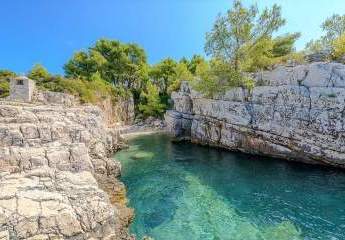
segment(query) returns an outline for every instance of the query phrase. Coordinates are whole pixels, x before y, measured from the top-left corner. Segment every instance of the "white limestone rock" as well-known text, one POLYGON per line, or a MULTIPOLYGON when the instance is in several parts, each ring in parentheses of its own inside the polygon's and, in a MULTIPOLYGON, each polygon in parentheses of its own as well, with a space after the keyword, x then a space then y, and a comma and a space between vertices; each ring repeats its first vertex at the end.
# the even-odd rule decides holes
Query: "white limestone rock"
POLYGON ((56 98, 54 105, 41 105, 7 102, 0 102, 0 239, 134 239, 128 233, 128 226, 133 216, 132 211, 126 207, 124 185, 115 178, 120 176, 121 167, 119 163, 107 157, 119 147, 119 135, 116 130, 107 127, 102 111, 97 107, 76 105, 63 102, 56 98))
POLYGON ((181 91, 172 94, 175 107, 175 111, 168 111, 166 115, 166 121, 169 129, 176 138, 189 139, 193 142, 226 148, 232 150, 239 150, 245 152, 265 155, 310 163, 329 165, 345 168, 345 138, 344 129, 345 99, 345 65, 338 63, 322 63, 318 62, 294 67, 280 66, 273 70, 254 74, 258 85, 251 92, 238 88, 231 89, 222 96, 218 96, 214 99, 207 99, 184 85, 181 91), (188 124, 182 124, 187 120, 188 124))

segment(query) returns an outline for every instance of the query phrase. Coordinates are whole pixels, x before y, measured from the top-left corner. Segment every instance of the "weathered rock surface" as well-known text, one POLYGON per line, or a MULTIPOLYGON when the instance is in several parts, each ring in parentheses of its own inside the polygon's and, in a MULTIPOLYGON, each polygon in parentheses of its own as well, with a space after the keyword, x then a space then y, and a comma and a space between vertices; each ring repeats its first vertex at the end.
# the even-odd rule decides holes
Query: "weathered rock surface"
POLYGON ((132 239, 127 230, 133 214, 126 206, 125 187, 116 179, 120 174, 120 164, 107 157, 119 147, 119 135, 117 131, 107 128, 103 113, 98 107, 86 106, 77 106, 71 103, 62 101, 60 105, 39 105, 19 103, 0 102, 0 233, 1 239, 132 239))
POLYGON ((316 164, 330 165, 345 168, 345 131, 344 127, 345 105, 345 65, 337 63, 314 63, 306 65, 301 65, 294 67, 279 67, 272 71, 257 73, 255 77, 257 85, 252 92, 239 88, 232 89, 225 94, 214 99, 207 99, 184 84, 179 92, 173 93, 172 97, 175 105, 175 110, 166 112, 166 120, 169 130, 174 136, 185 139, 189 139, 193 142, 226 148, 232 150, 264 155, 316 164))

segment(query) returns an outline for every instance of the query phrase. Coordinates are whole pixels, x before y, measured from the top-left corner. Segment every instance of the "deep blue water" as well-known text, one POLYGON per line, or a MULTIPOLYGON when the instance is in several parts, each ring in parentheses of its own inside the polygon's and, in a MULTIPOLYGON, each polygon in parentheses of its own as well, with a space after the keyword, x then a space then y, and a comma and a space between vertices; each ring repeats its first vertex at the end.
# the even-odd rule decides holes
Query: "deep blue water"
POLYGON ((305 239, 338 240, 345 239, 345 172, 261 157, 229 152, 218 149, 203 147, 187 143, 172 143, 167 135, 155 134, 132 138, 129 142, 130 148, 116 154, 115 158, 121 161, 123 169, 122 179, 127 186, 129 203, 135 210, 135 219, 130 230, 140 239, 144 236, 150 236, 157 240, 189 240, 198 239, 209 240, 294 240, 305 239))

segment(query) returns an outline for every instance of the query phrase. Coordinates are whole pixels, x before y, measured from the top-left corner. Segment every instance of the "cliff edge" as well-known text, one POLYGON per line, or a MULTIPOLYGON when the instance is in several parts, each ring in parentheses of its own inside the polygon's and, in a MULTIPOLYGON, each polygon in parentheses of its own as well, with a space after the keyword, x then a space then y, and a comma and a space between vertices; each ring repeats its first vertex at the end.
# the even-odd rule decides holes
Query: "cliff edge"
POLYGON ((99 107, 71 104, 71 99, 49 93, 50 98, 68 100, 67 104, 63 102, 57 104, 55 99, 52 104, 45 96, 46 102, 27 103, 0 101, 0 239, 133 239, 128 232, 128 227, 131 221, 133 214, 132 210, 126 207, 125 187, 117 178, 120 174, 120 164, 108 157, 121 146, 117 130, 108 128, 104 114, 99 107))
POLYGON ((169 131, 177 138, 190 140, 195 143, 220 147, 232 150, 315 164, 329 165, 345 169, 345 134, 344 130, 345 102, 345 65, 338 63, 326 63, 318 62, 304 65, 292 66, 280 66, 272 71, 267 71, 254 74, 256 86, 252 91, 240 88, 231 89, 223 95, 208 99, 199 93, 190 88, 187 83, 182 84, 180 91, 172 94, 172 98, 174 102, 174 109, 167 112, 165 116, 169 131))

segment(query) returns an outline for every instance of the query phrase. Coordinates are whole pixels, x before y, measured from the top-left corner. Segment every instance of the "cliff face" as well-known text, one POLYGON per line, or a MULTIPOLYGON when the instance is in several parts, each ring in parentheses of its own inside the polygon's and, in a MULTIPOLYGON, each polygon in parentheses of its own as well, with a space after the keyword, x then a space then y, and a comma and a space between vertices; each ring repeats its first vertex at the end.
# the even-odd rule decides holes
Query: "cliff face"
POLYGON ((105 120, 109 125, 115 125, 113 124, 124 125, 129 125, 134 123, 135 115, 134 105, 134 101, 133 97, 131 97, 127 99, 125 98, 119 98, 115 104, 111 99, 111 98, 106 99, 101 102, 97 104, 102 110, 104 114, 105 120))
MULTIPOLYGON (((131 124, 134 122, 135 114, 134 105, 134 101, 133 97, 122 97, 118 96, 117 100, 118 101, 114 102, 111 97, 105 98, 104 100, 100 101, 95 104, 102 110, 105 122, 109 125, 117 124, 122 125, 127 124, 131 124)), ((54 92, 46 91, 35 91, 33 101, 36 102, 46 104, 53 104, 64 105, 69 107, 79 105, 79 101, 76 97, 63 93, 54 92)))
POLYGON ((120 174, 120 164, 112 159, 108 158, 120 145, 119 135, 116 130, 108 129, 103 112, 98 107, 77 105, 72 102, 59 104, 55 101, 58 96, 50 96, 54 99, 54 105, 48 102, 43 103, 29 104, 0 101, 0 238, 9 239, 132 239, 127 229, 132 217, 132 211, 126 207, 125 187, 117 178, 120 174))
POLYGON ((334 63, 312 63, 312 64, 289 67, 281 66, 272 71, 255 74, 257 85, 252 92, 239 88, 232 89, 225 94, 214 99, 207 99, 184 84, 179 92, 173 93, 174 109, 166 113, 166 122, 171 133, 176 137, 191 140, 192 142, 220 147, 232 150, 264 155, 309 163, 329 165, 345 168, 345 134, 344 130, 345 104, 345 65, 334 63))

